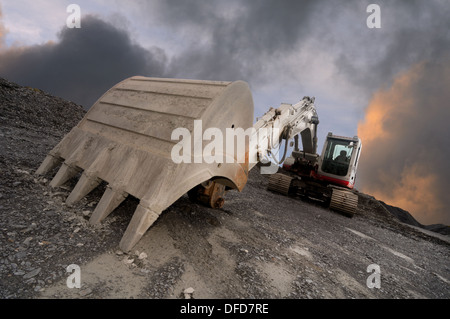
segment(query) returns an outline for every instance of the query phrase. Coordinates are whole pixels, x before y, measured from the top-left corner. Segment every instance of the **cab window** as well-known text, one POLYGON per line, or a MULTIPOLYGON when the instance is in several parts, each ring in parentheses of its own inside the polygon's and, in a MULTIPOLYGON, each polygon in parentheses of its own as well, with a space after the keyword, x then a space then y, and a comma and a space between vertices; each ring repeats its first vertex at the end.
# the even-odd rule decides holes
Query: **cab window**
POLYGON ((353 146, 350 146, 350 141, 335 139, 329 139, 325 153, 322 166, 322 170, 327 173, 336 175, 341 176, 346 176, 348 172, 351 157, 353 150, 353 146))

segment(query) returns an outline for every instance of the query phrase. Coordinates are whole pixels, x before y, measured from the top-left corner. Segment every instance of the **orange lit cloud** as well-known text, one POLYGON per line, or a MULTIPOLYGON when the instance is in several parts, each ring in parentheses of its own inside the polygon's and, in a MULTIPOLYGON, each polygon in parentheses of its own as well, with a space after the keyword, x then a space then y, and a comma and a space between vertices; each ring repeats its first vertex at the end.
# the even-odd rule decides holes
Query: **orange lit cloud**
POLYGON ((448 89, 450 85, 450 64, 447 60, 433 63, 425 62, 417 64, 404 73, 397 76, 389 88, 382 89, 375 93, 367 108, 365 120, 358 125, 358 135, 362 138, 364 145, 359 175, 360 189, 387 203, 407 210, 420 222, 424 224, 442 223, 450 225, 450 200, 447 194, 450 184, 449 146, 450 130, 448 122, 450 118, 450 94, 448 89))
POLYGON ((423 65, 419 63, 408 72, 397 77, 394 82, 391 88, 387 90, 381 90, 375 93, 366 111, 365 122, 358 125, 358 134, 363 137, 365 143, 389 139, 393 133, 393 128, 391 125, 395 120, 401 118, 404 114, 409 112, 413 102, 408 91, 413 81, 417 81, 417 78, 423 65))
POLYGON ((393 180, 385 175, 381 177, 387 183, 393 183, 391 192, 386 192, 381 189, 368 190, 373 196, 386 202, 391 205, 399 207, 413 214, 419 222, 426 224, 444 222, 441 215, 446 207, 439 197, 436 187, 438 180, 438 176, 430 172, 426 172, 426 167, 421 167, 416 164, 413 166, 404 168, 398 180, 393 180))

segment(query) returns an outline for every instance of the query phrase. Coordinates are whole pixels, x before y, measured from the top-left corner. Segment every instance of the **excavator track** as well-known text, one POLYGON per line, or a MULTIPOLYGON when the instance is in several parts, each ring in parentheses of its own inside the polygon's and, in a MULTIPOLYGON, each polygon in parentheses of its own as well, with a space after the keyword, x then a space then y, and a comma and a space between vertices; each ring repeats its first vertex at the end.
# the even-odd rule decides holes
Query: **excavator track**
POLYGON ((330 209, 341 212, 350 217, 352 217, 356 212, 358 204, 358 195, 357 195, 350 191, 342 189, 333 188, 331 198, 330 205, 330 209))
POLYGON ((275 173, 277 174, 272 174, 269 179, 268 190, 283 194, 284 195, 289 195, 291 185, 293 178, 287 175, 279 173, 275 173))

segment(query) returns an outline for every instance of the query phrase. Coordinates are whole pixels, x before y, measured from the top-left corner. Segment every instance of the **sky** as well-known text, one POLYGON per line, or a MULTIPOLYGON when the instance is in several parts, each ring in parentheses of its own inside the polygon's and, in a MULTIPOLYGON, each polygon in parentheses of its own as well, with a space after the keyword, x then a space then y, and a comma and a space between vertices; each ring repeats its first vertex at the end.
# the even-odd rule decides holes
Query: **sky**
POLYGON ((85 1, 69 0, 0 0, 0 76, 20 84, 38 88, 82 105, 87 109, 108 89, 125 78, 135 75, 227 81, 244 80, 251 88, 255 105, 255 118, 281 103, 296 103, 305 96, 314 96, 320 122, 318 133, 320 150, 328 132, 346 136, 359 135, 364 142, 357 180, 357 188, 379 199, 407 210, 420 222, 425 224, 440 223, 450 224, 450 196, 445 196, 450 188, 449 144, 450 126, 445 122, 449 119, 450 51, 450 4, 448 0, 308 0, 304 1, 274 0, 95 0, 85 1), (68 28, 66 21, 71 14, 66 8, 73 3, 81 8, 81 28, 68 28), (373 11, 367 11, 369 4, 378 4, 380 28, 368 28, 367 20, 373 21, 373 11))

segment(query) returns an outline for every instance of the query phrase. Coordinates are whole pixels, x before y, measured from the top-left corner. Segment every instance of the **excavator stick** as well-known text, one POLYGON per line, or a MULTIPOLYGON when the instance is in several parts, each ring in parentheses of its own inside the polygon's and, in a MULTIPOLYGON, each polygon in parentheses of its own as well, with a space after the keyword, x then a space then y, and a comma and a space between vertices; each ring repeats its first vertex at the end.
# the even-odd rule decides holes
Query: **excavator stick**
POLYGON ((52 149, 36 172, 39 175, 50 174, 56 167, 60 168, 49 184, 53 187, 61 186, 69 180, 81 174, 78 182, 66 200, 67 204, 74 204, 94 189, 104 180, 107 184, 106 190, 90 218, 90 224, 100 223, 130 195, 140 200, 119 245, 123 251, 130 251, 165 209, 186 193, 198 185, 206 183, 211 187, 209 193, 204 191, 203 196, 212 196, 211 205, 220 207, 221 203, 220 195, 227 188, 241 191, 247 182, 248 172, 248 159, 243 163, 238 161, 235 154, 227 154, 224 147, 224 158, 234 157, 235 161, 204 163, 194 149, 190 154, 192 160, 177 163, 173 160, 172 149, 179 142, 173 139, 172 133, 178 128, 185 128, 193 137, 192 146, 202 144, 202 136, 195 135, 195 120, 201 120, 203 130, 213 127, 225 132, 226 128, 239 127, 245 129, 253 126, 253 99, 247 83, 240 81, 228 82, 132 77, 119 83, 105 93, 90 109, 82 120, 52 149))

